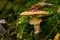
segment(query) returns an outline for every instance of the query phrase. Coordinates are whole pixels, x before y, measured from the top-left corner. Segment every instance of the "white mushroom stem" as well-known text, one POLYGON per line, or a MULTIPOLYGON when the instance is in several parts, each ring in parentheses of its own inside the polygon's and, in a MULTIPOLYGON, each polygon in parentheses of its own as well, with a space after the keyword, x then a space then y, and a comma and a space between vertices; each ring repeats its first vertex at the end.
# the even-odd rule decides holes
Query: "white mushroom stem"
POLYGON ((34 34, 39 34, 41 32, 41 28, 40 25, 34 25, 34 32, 35 30, 34 34))
POLYGON ((32 20, 30 20, 29 24, 34 25, 34 31, 35 29, 34 34, 39 34, 39 32, 41 32, 40 24, 42 21, 42 19, 38 19, 35 15, 34 18, 32 15, 32 20))

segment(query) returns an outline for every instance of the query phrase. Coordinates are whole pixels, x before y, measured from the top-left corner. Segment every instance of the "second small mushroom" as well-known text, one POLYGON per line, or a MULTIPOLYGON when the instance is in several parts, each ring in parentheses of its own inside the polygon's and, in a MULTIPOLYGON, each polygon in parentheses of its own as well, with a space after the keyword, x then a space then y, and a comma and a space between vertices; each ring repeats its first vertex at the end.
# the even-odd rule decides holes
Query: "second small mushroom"
POLYGON ((6 31, 6 30, 3 25, 4 24, 8 23, 3 19, 1 19, 0 22, 0 34, 3 35, 6 31))
POLYGON ((32 16, 32 18, 29 22, 30 25, 34 25, 34 34, 39 34, 41 31, 40 23, 44 20, 41 18, 40 19, 36 17, 39 15, 43 15, 42 16, 48 15, 48 13, 44 11, 38 11, 40 10, 36 11, 32 10, 34 11, 27 11, 20 14, 22 16, 32 16))

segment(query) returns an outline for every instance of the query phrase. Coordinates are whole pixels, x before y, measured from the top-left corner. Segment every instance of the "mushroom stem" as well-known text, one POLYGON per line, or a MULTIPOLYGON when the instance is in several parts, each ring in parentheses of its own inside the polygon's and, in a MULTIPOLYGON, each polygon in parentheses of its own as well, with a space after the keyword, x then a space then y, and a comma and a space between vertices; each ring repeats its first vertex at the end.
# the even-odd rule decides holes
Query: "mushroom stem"
POLYGON ((38 34, 42 31, 41 30, 40 24, 38 25, 34 25, 34 34, 38 34))
POLYGON ((32 20, 29 21, 29 24, 34 25, 34 34, 38 34, 42 31, 41 30, 40 24, 42 21, 41 17, 39 20, 36 16, 32 16, 32 20))

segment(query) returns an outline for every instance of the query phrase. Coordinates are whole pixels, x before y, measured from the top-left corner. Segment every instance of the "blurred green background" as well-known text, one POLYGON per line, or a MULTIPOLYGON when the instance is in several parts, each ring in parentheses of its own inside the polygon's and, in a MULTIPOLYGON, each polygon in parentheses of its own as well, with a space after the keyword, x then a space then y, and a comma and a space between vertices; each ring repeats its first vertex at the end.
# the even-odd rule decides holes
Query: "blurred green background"
MULTIPOLYGON (((5 34, 3 35, 5 36, 0 36, 1 40, 3 39, 4 40, 44 40, 44 39, 47 35, 47 33, 48 35, 51 30, 52 29, 53 29, 56 24, 60 21, 60 13, 57 13, 56 15, 57 10, 58 11, 60 11, 59 7, 60 7, 60 3, 59 0, 46 0, 47 3, 51 3, 54 4, 52 7, 40 9, 48 12, 49 12, 50 16, 43 19, 45 20, 41 23, 43 23, 41 29, 42 27, 42 33, 37 36, 36 36, 33 34, 34 30, 33 26, 29 24, 29 20, 31 19, 30 16, 20 16, 20 12, 21 13, 28 10, 33 4, 37 4, 39 2, 44 2, 44 0, 0 0, 0 19, 5 19, 7 22, 7 26, 6 27, 8 28, 5 34), (59 10, 58 10, 58 9, 59 9, 59 10)), ((50 34, 47 40, 52 39, 53 40, 55 35, 55 34, 60 32, 60 25, 57 25, 57 27, 53 32, 51 35, 50 34), (52 36, 53 36, 53 37, 52 38, 52 36)))

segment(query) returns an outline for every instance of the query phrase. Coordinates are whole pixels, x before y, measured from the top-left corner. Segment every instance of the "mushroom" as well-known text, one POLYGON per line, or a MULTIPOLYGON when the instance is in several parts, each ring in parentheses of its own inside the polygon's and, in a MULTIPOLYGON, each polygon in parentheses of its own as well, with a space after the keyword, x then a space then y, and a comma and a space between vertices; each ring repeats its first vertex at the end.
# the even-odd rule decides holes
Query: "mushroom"
POLYGON ((1 19, 0 22, 0 24, 5 24, 7 22, 3 19, 1 19))
POLYGON ((36 11, 32 10, 34 11, 27 11, 20 14, 22 16, 32 16, 32 18, 29 22, 30 25, 34 25, 34 34, 39 34, 41 31, 40 23, 44 20, 41 18, 40 19, 36 17, 39 15, 43 15, 42 16, 48 15, 48 13, 44 11, 36 11))
POLYGON ((0 34, 3 35, 6 31, 4 27, 3 28, 3 24, 4 24, 8 23, 3 19, 1 19, 0 22, 0 34))

